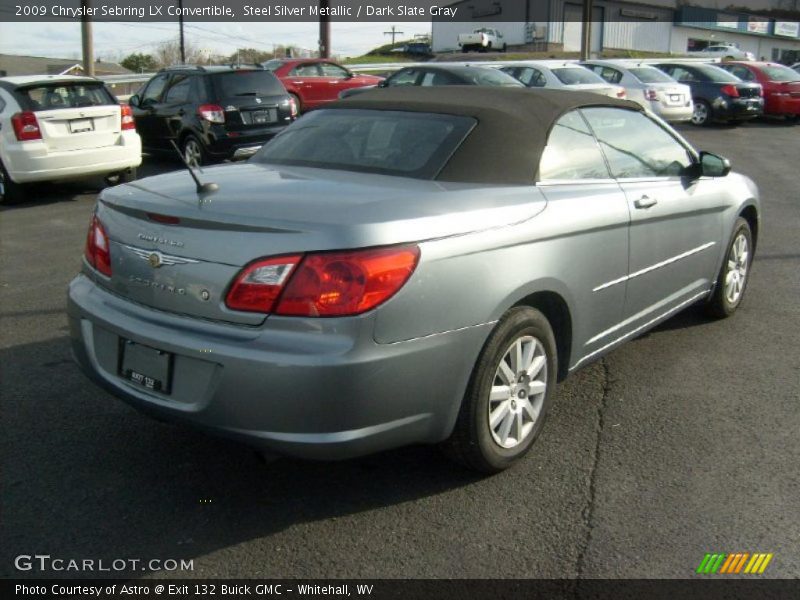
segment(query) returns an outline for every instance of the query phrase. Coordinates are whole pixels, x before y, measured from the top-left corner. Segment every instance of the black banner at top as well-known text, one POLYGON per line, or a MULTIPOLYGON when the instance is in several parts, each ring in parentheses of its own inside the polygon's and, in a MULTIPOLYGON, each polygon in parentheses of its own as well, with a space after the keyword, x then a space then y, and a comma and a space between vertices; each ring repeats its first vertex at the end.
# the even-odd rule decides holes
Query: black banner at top
MULTIPOLYGON (((581 20, 583 0, 282 0, 0 0, 0 21, 13 22, 78 21, 85 18, 101 22, 174 22, 180 17, 187 21, 204 22, 315 22, 325 18, 341 22, 428 22, 435 21, 472 22, 557 22, 581 20)), ((678 11, 687 10, 684 3, 674 0, 593 0, 594 7, 602 7, 604 21, 673 21, 678 11)), ((793 21, 800 21, 800 11, 787 10, 779 0, 765 0, 759 3, 757 14, 765 18, 793 21)), ((691 5, 691 20, 698 22, 716 22, 720 17, 719 3, 714 0, 692 0, 691 5)), ((735 11, 750 10, 743 6, 735 11)))

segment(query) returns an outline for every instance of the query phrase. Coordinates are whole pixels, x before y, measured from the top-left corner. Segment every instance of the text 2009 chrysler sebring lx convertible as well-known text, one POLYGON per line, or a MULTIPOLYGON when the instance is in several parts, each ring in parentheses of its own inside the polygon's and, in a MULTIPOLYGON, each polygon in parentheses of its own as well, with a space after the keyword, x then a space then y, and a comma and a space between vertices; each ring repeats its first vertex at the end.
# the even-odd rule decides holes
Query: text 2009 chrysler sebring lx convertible
POLYGON ((83 271, 69 286, 69 314, 75 357, 89 377, 140 410, 163 418, 180 420, 281 453, 318 458, 344 458, 407 444, 444 442, 451 455, 482 471, 502 470, 527 451, 540 432, 557 380, 688 306, 703 301, 716 316, 729 316, 742 301, 758 232, 759 202, 755 185, 716 155, 697 152, 667 125, 632 103, 592 94, 543 90, 447 87, 386 89, 359 95, 303 117, 268 144, 247 163, 206 169, 200 178, 219 185, 215 193, 198 193, 188 171, 163 175, 106 190, 99 199, 88 236, 83 271))

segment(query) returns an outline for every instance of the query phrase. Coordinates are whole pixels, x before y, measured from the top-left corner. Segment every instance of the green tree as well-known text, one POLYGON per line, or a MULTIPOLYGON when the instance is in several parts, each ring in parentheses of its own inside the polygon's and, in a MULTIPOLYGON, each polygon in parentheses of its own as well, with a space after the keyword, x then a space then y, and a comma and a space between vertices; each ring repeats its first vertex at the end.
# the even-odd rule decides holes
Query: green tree
POLYGON ((158 66, 156 61, 151 54, 133 53, 123 59, 120 63, 125 68, 137 73, 155 71, 158 66))
POLYGON ((229 62, 234 63, 241 63, 246 64, 261 63, 272 58, 273 56, 271 52, 264 51, 252 48, 241 48, 229 56, 229 62))

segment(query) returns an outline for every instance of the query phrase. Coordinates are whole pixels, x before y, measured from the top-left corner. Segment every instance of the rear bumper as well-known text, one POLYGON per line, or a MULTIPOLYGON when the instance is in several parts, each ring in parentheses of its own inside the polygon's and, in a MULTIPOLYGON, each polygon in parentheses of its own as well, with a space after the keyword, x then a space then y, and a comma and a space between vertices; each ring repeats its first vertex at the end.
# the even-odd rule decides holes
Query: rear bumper
POLYGON ((754 99, 735 99, 725 100, 718 98, 713 105, 713 115, 715 119, 730 120, 748 120, 763 115, 764 111, 764 102, 762 98, 754 99))
POLYGON ((9 145, 5 154, 6 167, 13 181, 21 183, 78 179, 99 175, 104 175, 131 168, 138 167, 141 163, 141 139, 134 131, 120 134, 118 143, 112 146, 87 149, 56 152, 48 151, 44 142, 35 141, 9 145))
POLYGON ((245 158, 255 153, 261 146, 283 130, 289 123, 274 125, 267 127, 237 132, 233 131, 228 131, 222 126, 213 128, 206 134, 206 149, 209 154, 216 159, 245 158))
POLYGON ((687 106, 666 106, 659 102, 651 102, 650 105, 653 112, 666 121, 677 122, 688 121, 692 118, 693 112, 693 107, 691 103, 687 106))
POLYGON ((776 115, 800 115, 800 97, 782 96, 768 95, 766 101, 764 110, 765 114, 776 115))
POLYGON ((139 410, 166 420, 180 421, 275 452, 315 459, 341 459, 414 443, 434 443, 445 439, 452 429, 475 360, 493 324, 488 324, 393 344, 377 344, 372 336, 375 313, 347 319, 286 319, 271 317, 259 328, 211 323, 150 310, 108 293, 84 275, 77 276, 69 287, 68 314, 74 359, 94 382, 139 410), (146 389, 123 379, 119 373, 124 347, 123 339, 174 354, 171 394, 167 395, 146 389))

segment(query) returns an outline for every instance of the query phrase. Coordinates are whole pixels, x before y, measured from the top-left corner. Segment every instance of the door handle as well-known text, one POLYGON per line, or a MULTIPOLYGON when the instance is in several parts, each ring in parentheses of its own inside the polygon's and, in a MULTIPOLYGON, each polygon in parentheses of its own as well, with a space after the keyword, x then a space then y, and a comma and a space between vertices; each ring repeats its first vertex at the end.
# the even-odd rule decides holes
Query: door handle
POLYGON ((644 209, 649 208, 657 204, 657 199, 644 195, 638 199, 634 201, 634 206, 638 209, 644 209))

